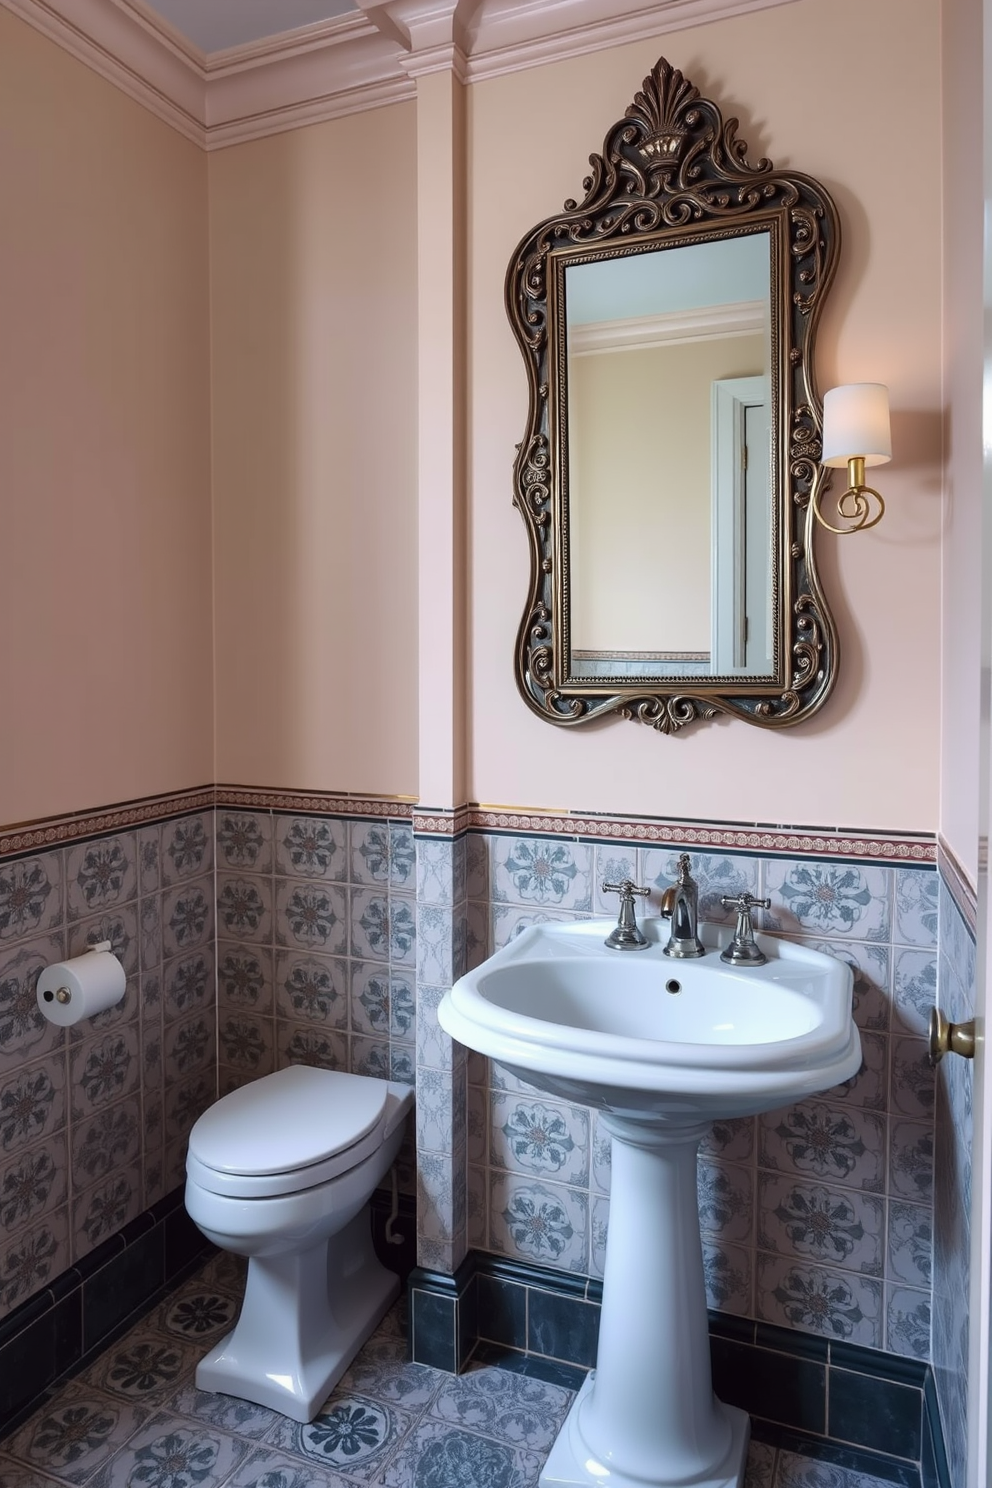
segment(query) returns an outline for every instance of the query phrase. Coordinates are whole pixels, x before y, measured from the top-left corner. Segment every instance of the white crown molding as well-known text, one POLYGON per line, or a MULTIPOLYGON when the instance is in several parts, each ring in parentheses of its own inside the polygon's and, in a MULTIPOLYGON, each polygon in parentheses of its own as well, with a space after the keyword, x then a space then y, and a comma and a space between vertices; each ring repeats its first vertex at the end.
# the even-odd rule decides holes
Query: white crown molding
POLYGON ((206 56, 172 29, 142 0, 0 0, 1 4, 200 147, 215 149, 414 97, 417 75, 450 69, 460 81, 474 81, 786 3, 791 0, 628 0, 620 15, 615 0, 367 0, 361 12, 206 56))
POLYGON ((762 332, 768 322, 766 301, 755 300, 729 303, 661 313, 654 315, 578 324, 568 328, 568 353, 570 357, 595 355, 623 350, 640 349, 699 342, 714 339, 729 339, 762 332))

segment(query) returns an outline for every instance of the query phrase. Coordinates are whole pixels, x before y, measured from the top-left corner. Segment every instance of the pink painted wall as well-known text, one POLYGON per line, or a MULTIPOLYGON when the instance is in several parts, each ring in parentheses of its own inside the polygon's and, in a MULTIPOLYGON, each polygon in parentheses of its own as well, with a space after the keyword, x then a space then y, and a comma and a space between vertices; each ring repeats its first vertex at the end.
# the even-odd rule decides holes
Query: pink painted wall
POLYGON ((934 831, 938 821, 941 496, 940 7, 931 0, 798 0, 785 6, 478 83, 470 89, 470 375, 471 797, 486 802, 768 821, 934 831), (873 534, 819 540, 819 562, 840 632, 843 664, 835 693, 812 724, 776 733, 721 719, 669 738, 622 720, 580 731, 556 729, 532 715, 517 695, 512 669, 513 644, 525 596, 528 558, 523 523, 511 505, 511 465, 525 421, 525 372, 502 309, 503 276, 519 237, 580 190, 588 159, 661 53, 740 120, 753 160, 763 155, 818 177, 834 195, 842 220, 844 254, 820 330, 817 366, 820 391, 841 381, 880 380, 891 385, 895 458, 879 475, 889 509, 873 534))
POLYGON ((400 104, 216 152, 209 161, 216 637, 216 778, 222 782, 391 794, 417 793, 417 438, 416 121, 412 104, 400 104))
POLYGON ((979 0, 961 0, 943 8, 942 56, 945 82, 944 97, 943 204, 945 276, 943 363, 946 476, 943 539, 940 833, 977 889, 979 842, 979 736, 981 648, 981 567, 983 459, 982 430, 983 347, 982 18, 979 0))
POLYGON ((0 635, 0 695, 3 717, 0 751, 0 823, 10 823, 201 784, 212 775, 206 163, 198 149, 6 11, 0 9, 0 264, 0 635))

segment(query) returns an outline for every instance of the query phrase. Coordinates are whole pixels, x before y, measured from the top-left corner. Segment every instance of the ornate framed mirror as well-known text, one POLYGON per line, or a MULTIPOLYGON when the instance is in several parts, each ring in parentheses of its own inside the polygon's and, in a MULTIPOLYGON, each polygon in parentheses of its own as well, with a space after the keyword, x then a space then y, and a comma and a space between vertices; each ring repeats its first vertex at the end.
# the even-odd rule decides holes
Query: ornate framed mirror
POLYGON ((825 475, 819 463, 821 410, 812 375, 815 329, 840 248, 837 213, 827 192, 808 176, 777 171, 766 158, 751 166, 733 120, 661 58, 591 164, 583 199, 540 223, 515 250, 506 278, 506 307, 527 368, 530 407, 514 473, 514 500, 528 525, 531 582, 516 647, 516 680, 527 703, 546 720, 571 727, 617 713, 669 732, 721 711, 765 727, 795 725, 822 706, 837 676, 837 637, 816 573, 811 501, 825 475))

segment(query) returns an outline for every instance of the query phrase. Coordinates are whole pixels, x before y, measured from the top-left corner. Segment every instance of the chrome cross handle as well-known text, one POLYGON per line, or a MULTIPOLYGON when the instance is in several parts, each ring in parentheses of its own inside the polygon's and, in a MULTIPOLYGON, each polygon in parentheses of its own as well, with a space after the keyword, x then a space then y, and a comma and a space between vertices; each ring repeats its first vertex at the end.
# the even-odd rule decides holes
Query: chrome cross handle
POLYGON ((623 950, 642 948, 649 943, 637 925, 634 910, 634 896, 647 897, 650 891, 648 888, 638 887, 628 878, 616 883, 602 883, 602 892, 617 892, 620 896, 618 924, 605 941, 606 947, 623 950))
POLYGON ((721 904, 724 909, 734 908, 737 912, 737 923, 733 939, 721 954, 721 960, 731 965, 757 966, 766 963, 767 957, 755 943, 751 911, 754 907, 767 908, 772 904, 770 898, 760 899, 745 891, 735 896, 721 896, 721 904))

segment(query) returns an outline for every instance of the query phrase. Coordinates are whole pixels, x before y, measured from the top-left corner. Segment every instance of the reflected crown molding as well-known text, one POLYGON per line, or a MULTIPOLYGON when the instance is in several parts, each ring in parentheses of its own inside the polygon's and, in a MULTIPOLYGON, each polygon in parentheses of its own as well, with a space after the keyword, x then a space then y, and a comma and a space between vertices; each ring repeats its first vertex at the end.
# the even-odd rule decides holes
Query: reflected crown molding
POLYGON ((0 0, 0 5, 36 29, 192 142, 209 151, 415 97, 417 75, 449 69, 463 82, 471 82, 794 1, 789 0, 630 0, 618 14, 616 0, 370 0, 355 13, 224 51, 205 54, 166 23, 144 0, 0 0))

